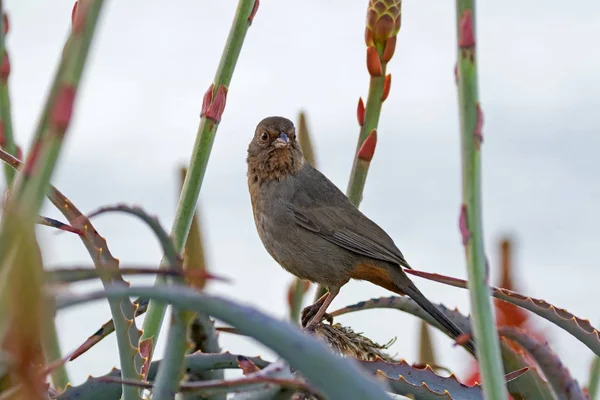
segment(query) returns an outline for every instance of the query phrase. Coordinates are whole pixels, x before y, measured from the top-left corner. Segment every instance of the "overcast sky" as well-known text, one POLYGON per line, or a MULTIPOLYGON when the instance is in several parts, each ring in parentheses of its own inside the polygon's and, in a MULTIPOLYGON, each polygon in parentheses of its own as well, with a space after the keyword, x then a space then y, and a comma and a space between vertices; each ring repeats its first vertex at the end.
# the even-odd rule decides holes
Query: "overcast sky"
MULTIPOLYGON (((599 149, 600 63, 597 40, 600 36, 600 3, 596 1, 522 0, 517 4, 478 1, 477 22, 480 95, 484 112, 483 191, 486 243, 494 276, 497 271, 497 239, 507 233, 519 239, 516 257, 521 292, 542 298, 600 325, 596 295, 599 263, 600 189, 599 149)), ((256 233, 247 192, 245 154, 257 121, 268 115, 283 115, 295 120, 300 108, 307 111, 319 168, 345 191, 359 129, 354 115, 358 98, 367 94, 369 77, 365 65, 364 23, 367 0, 318 0, 288 1, 262 0, 235 72, 200 197, 200 204, 210 269, 235 280, 233 285, 213 284, 210 291, 256 306, 272 316, 284 318, 287 312, 285 294, 291 278, 264 250, 256 233)), ((82 85, 75 114, 53 182, 83 211, 118 202, 142 205, 169 229, 177 202, 178 167, 188 161, 198 125, 202 97, 213 78, 237 2, 233 0, 207 1, 132 0, 125 2, 107 1, 82 85)), ((375 157, 372 163, 361 209, 386 229, 415 268, 463 277, 467 274, 457 223, 461 199, 457 99, 453 70, 456 59, 454 1, 406 0, 396 53, 387 70, 393 75, 391 92, 383 108, 375 157)), ((12 67, 10 83, 14 122, 18 143, 28 146, 70 25, 72 0, 6 0, 11 22, 7 41, 12 67)), ((156 265, 161 256, 157 242, 144 225, 130 217, 115 214, 98 218, 94 223, 122 263, 156 265)), ((417 319, 390 309, 344 316, 338 320, 382 343, 397 335, 393 351, 410 361, 415 361, 417 319)), ((59 314, 61 341, 65 351, 73 349, 110 317, 104 302, 59 314)), ((591 351, 567 334, 534 317, 577 378, 586 383, 591 351)), ((51 265, 92 265, 79 239, 66 235, 55 236, 41 229, 45 261, 51 265)), ((119 363, 113 338, 68 366, 76 382, 103 373, 119 363)), ((467 292, 420 280, 415 283, 433 300, 469 312, 467 292)), ((467 353, 451 347, 451 340, 436 332, 439 363, 460 373, 466 369, 467 353)), ((366 283, 349 283, 334 302, 332 309, 389 292, 366 283)), ((223 335, 223 348, 252 355, 265 351, 243 339, 223 335)), ((45 215, 60 215, 46 204, 45 215)))

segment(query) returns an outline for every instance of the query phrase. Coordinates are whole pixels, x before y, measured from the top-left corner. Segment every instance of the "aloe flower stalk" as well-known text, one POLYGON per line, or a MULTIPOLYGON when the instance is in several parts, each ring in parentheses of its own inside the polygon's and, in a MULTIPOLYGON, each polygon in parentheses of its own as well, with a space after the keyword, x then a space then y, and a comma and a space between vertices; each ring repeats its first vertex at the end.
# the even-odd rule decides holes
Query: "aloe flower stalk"
POLYGON ((14 181, 6 206, 0 229, 0 269, 4 263, 2 262, 9 254, 8 249, 14 250, 19 241, 18 235, 13 234, 9 231, 10 221, 17 213, 24 223, 34 223, 46 192, 70 122, 75 102, 75 98, 102 6, 104 0, 82 0, 73 28, 64 48, 62 57, 31 146, 23 168, 14 181))
POLYGON ((37 215, 48 186, 57 159, 60 153, 65 135, 70 123, 74 107, 78 87, 81 80, 92 40, 104 1, 100 0, 80 0, 78 9, 70 36, 65 45, 62 58, 49 95, 40 121, 22 171, 14 182, 12 198, 19 201, 20 207, 26 209, 27 214, 37 215))
MULTIPOLYGON (((214 80, 204 96, 201 113, 201 120, 192 153, 191 160, 178 204, 171 233, 177 250, 182 251, 188 235, 214 140, 225 106, 227 93, 233 74, 235 66, 239 57, 246 34, 258 9, 259 0, 239 0, 236 13, 214 80)), ((166 303, 151 300, 144 320, 142 340, 151 340, 153 349, 156 345, 166 309, 166 303)), ((168 262, 164 256, 160 267, 168 267, 168 262)), ((164 284, 164 278, 157 278, 156 284, 164 284)))
POLYGON ((457 0, 457 33, 458 37, 457 56, 457 77, 461 134, 463 198, 459 222, 463 243, 467 257, 468 283, 473 321, 473 329, 483 386, 486 399, 504 400, 508 397, 504 381, 499 339, 495 325, 494 310, 492 306, 488 266, 484 251, 481 194, 481 153, 483 116, 478 98, 476 55, 474 0, 457 0))
MULTIPOLYGON (((9 29, 9 20, 3 6, 3 1, 0 0, 0 28, 0 145, 3 150, 14 156, 17 156, 17 147, 13 135, 11 109, 8 82, 10 71, 10 62, 8 53, 6 49, 5 41, 5 37, 9 29)), ((8 165, 4 166, 6 182, 6 186, 10 187, 16 172, 8 165)))
MULTIPOLYGON (((25 164, 22 171, 13 182, 13 188, 7 202, 0 230, 0 266, 4 266, 6 260, 19 251, 21 240, 19 232, 14 230, 14 224, 19 223, 27 225, 34 223, 46 192, 70 122, 75 102, 75 97, 82 75, 104 0, 82 0, 82 9, 75 21, 70 35, 65 45, 65 49, 39 124, 25 164)), ((10 67, 2 38, 0 77, 0 116, 2 120, 3 136, 5 143, 8 135, 12 136, 7 83, 10 67)), ((59 343, 51 338, 55 333, 50 331, 56 328, 51 326, 49 335, 46 339, 45 349, 49 356, 55 357, 60 354, 59 343)), ((56 386, 61 386, 68 377, 62 365, 53 376, 56 386)), ((4 34, 8 19, 4 20, 0 33, 4 34)), ((17 150, 13 140, 11 152, 16 154, 17 150)), ((137 389, 128 389, 132 393, 137 393, 137 389)), ((11 179, 7 173, 7 180, 11 179)))
POLYGON ((362 195, 369 167, 370 162, 361 162, 358 153, 365 141, 373 131, 377 129, 383 103, 389 95, 391 84, 391 74, 386 75, 386 68, 394 53, 396 45, 397 35, 400 29, 401 21, 401 0, 370 0, 367 12, 367 24, 365 32, 365 41, 367 46, 366 57, 367 69, 371 77, 366 107, 360 98, 357 113, 358 122, 361 128, 357 146, 357 154, 354 161, 347 191, 347 195, 352 203, 358 207, 362 199, 362 195))

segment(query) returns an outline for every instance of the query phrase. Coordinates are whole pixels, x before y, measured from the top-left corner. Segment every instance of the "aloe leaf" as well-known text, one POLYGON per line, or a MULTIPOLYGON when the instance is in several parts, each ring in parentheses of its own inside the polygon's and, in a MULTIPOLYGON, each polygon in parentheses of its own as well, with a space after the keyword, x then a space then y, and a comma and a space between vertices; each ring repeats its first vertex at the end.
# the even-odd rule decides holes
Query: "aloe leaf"
MULTIPOLYGON (((447 334, 433 318, 415 303, 412 299, 405 297, 392 296, 390 297, 376 298, 350 305, 330 313, 333 316, 339 316, 347 313, 370 309, 383 308, 388 308, 400 310, 413 315, 425 321, 432 326, 447 334)), ((552 391, 547 382, 542 379, 536 369, 532 368, 530 371, 518 380, 509 382, 507 386, 512 396, 516 399, 554 400, 554 396, 552 391)), ((501 338, 501 348, 504 365, 506 371, 514 371, 519 370, 525 367, 531 367, 525 361, 521 352, 514 349, 506 340, 501 338)), ((440 304, 439 309, 464 332, 471 332, 471 322, 469 318, 459 313, 458 310, 451 310, 440 304)))
POLYGON ((111 279, 119 275, 156 275, 175 276, 182 277, 186 276, 186 272, 172 268, 160 270, 154 267, 121 267, 119 271, 100 271, 96 269, 81 267, 71 267, 63 268, 51 267, 50 271, 45 271, 46 282, 51 283, 72 283, 101 278, 111 279))
MULTIPOLYGON (((241 378, 226 380, 217 380, 183 383, 177 388, 177 393, 196 394, 201 394, 204 396, 213 396, 217 394, 224 394, 240 392, 250 392, 254 390, 265 391, 263 390, 278 392, 282 390, 299 390, 310 393, 317 393, 314 389, 304 382, 294 377, 288 366, 283 363, 273 363, 264 369, 241 378)), ((118 378, 110 376, 102 379, 109 381, 120 382, 142 388, 149 389, 153 389, 153 384, 149 382, 135 381, 124 381, 118 378)), ((323 396, 317 395, 317 399, 323 399, 323 396)))
MULTIPOLYGON (((204 314, 196 314, 189 328, 189 336, 192 346, 190 353, 202 352, 203 353, 220 353, 221 351, 216 330, 214 321, 208 316, 204 314)), ((196 374, 185 372, 189 382, 196 381, 213 380, 224 379, 224 372, 219 369, 196 374)), ((224 400, 226 397, 222 395, 212 396, 210 400, 224 400)), ((189 400, 200 398, 192 395, 184 395, 182 399, 189 400)), ((245 358, 251 362, 252 360, 245 358)))
MULTIPOLYGON (((64 392, 57 396, 57 400, 76 400, 116 399, 121 396, 122 390, 121 384, 114 382, 110 382, 104 379, 106 376, 121 378, 121 371, 115 368, 105 375, 98 377, 91 377, 85 382, 77 386, 69 386, 64 392)), ((238 368, 237 359, 241 356, 225 352, 227 353, 214 354, 196 353, 185 356, 183 365, 187 373, 196 374, 211 372, 217 370, 238 368)), ((147 378, 150 382, 155 379, 161 360, 151 362, 147 378)), ((270 364, 259 357, 246 357, 261 369, 270 364)))
MULTIPOLYGON (((177 390, 182 373, 181 362, 189 346, 187 339, 187 328, 191 319, 189 315, 183 311, 175 309, 172 314, 170 327, 164 359, 156 379, 157 383, 153 390, 153 397, 158 400, 171 398, 177 390)), ((156 218, 152 217, 139 207, 133 207, 125 205, 115 205, 102 207, 96 211, 88 215, 88 218, 109 212, 120 212, 130 214, 139 218, 147 224, 152 230, 159 240, 166 258, 171 265, 175 265, 177 269, 183 271, 182 259, 179 255, 170 237, 162 227, 156 218)), ((123 381, 131 382, 136 380, 128 379, 123 379, 123 381)), ((147 355, 151 357, 151 347, 147 355)))
MULTIPOLYGON (((70 359, 72 361, 90 349, 106 337, 115 331, 113 321, 111 320, 105 323, 83 343, 70 359)), ((194 348, 193 352, 201 350, 210 353, 219 353, 220 349, 218 346, 217 334, 216 330, 212 333, 205 333, 203 330, 201 334, 205 338, 203 343, 207 346, 203 349, 198 347, 194 348)), ((149 299, 138 299, 134 301, 135 309, 135 317, 142 315, 147 311, 149 299)), ((210 325, 214 326, 214 322, 207 317, 193 322, 191 328, 200 330, 200 325, 208 327, 210 325)), ((153 269, 155 274, 172 275, 181 275, 182 272, 172 269, 153 269)), ((106 275, 111 276, 117 276, 121 274, 128 274, 130 269, 126 267, 115 271, 106 271, 106 275)), ((216 279, 227 282, 228 280, 224 278, 215 276, 210 273, 203 279, 216 279)), ((196 273, 191 271, 185 272, 184 270, 183 275, 193 278, 196 276, 196 273)))
MULTIPOLYGON (((600 333, 588 320, 577 317, 571 313, 564 309, 558 308, 549 303, 544 300, 530 297, 502 288, 491 287, 492 292, 492 296, 520 307, 526 309, 551 322, 568 332, 583 343, 597 355, 600 355, 600 333)), ((442 283, 459 288, 466 288, 466 281, 460 279, 442 275, 423 272, 424 271, 407 270, 408 273, 427 279, 442 283)))
POLYGON ((141 208, 137 206, 131 206, 124 204, 116 204, 118 205, 104 206, 99 208, 92 212, 87 214, 88 219, 104 214, 114 212, 129 214, 141 219, 153 232, 158 239, 165 255, 171 264, 170 265, 180 269, 182 261, 180 256, 167 232, 161 226, 157 218, 151 216, 141 208))
POLYGON ((579 400, 588 400, 588 397, 584 394, 576 380, 572 378, 571 374, 558 357, 550 348, 546 343, 541 343, 522 330, 510 327, 501 327, 499 330, 500 335, 516 342, 534 358, 556 393, 560 399, 579 400))
MULTIPOLYGON (((50 189, 47 194, 50 201, 64 216, 74 228, 85 233, 80 238, 91 257, 96 268, 100 270, 108 270, 117 271, 112 279, 101 279, 104 286, 111 284, 128 285, 118 273, 119 267, 119 261, 113 257, 104 238, 98 234, 89 219, 84 216, 70 200, 50 184, 50 189)), ((124 371, 122 376, 138 378, 144 361, 139 352, 138 344, 141 334, 135 323, 135 311, 134 306, 129 299, 109 299, 109 304, 116 332, 121 366, 124 371)), ((15 169, 21 166, 21 161, 0 149, 0 159, 15 169)), ((128 389, 131 396, 133 391, 128 389)))
MULTIPOLYGON (((80 238, 88 251, 97 269, 117 271, 113 279, 102 279, 103 285, 115 284, 128 285, 118 273, 119 267, 119 261, 113 257, 104 238, 100 236, 91 223, 77 208, 73 203, 51 185, 47 196, 53 204, 65 217, 74 228, 85 233, 80 238)), ((109 299, 109 304, 116 329, 120 360, 124 377, 138 378, 143 361, 138 349, 138 343, 141 332, 137 329, 134 318, 134 305, 127 299, 109 299)), ((7 153, 0 150, 0 158, 15 169, 19 168, 21 162, 7 153)), ((134 395, 132 388, 127 388, 126 392, 130 398, 134 395)), ((134 398, 138 398, 136 393, 134 398)))
POLYGON ((376 375, 381 373, 390 381, 390 386, 396 394, 405 395, 413 395, 420 399, 428 397, 438 399, 448 394, 448 398, 470 400, 483 400, 483 393, 480 386, 468 386, 460 383, 453 374, 448 377, 443 377, 438 375, 428 366, 424 368, 415 368, 411 366, 403 360, 398 363, 390 363, 380 359, 372 361, 360 361, 363 367, 372 374, 376 375))
POLYGON ((136 296, 152 298, 161 302, 170 303, 174 306, 208 314, 226 323, 237 327, 243 333, 251 336, 264 345, 272 349, 289 362, 290 366, 298 370, 309 382, 331 398, 356 399, 389 399, 380 384, 364 374, 355 361, 344 359, 330 351, 324 343, 287 323, 268 316, 251 307, 243 306, 229 300, 204 294, 184 286, 170 285, 171 286, 129 288, 115 287, 85 295, 60 295, 57 301, 58 307, 62 308, 105 297, 136 296), (339 385, 343 381, 345 385, 339 385))
MULTIPOLYGON (((7 370, 11 389, 21 395, 16 398, 39 399, 39 390, 44 382, 30 365, 45 365, 43 350, 46 339, 42 333, 47 331, 46 327, 51 318, 46 317, 54 312, 51 302, 45 302, 43 294, 43 282, 41 253, 36 240, 33 225, 24 223, 18 216, 11 219, 8 227, 14 234, 19 236, 20 242, 10 259, 6 259, 0 277, 0 332, 2 336, 0 340, 0 348, 3 354, 8 357, 7 370)), ((53 382, 59 391, 66 383, 59 377, 53 376, 53 382)))
POLYGON ((57 220, 47 217, 42 216, 38 216, 36 223, 42 225, 50 227, 66 232, 74 233, 79 235, 83 235, 83 232, 69 225, 57 220))
MULTIPOLYGON (((70 361, 74 360, 89 350, 103 339, 115 331, 114 321, 111 319, 103 324, 102 326, 91 335, 86 340, 83 344, 79 346, 77 350, 73 352, 70 361)), ((148 303, 148 299, 138 299, 133 302, 134 314, 134 318, 146 312, 148 303)))

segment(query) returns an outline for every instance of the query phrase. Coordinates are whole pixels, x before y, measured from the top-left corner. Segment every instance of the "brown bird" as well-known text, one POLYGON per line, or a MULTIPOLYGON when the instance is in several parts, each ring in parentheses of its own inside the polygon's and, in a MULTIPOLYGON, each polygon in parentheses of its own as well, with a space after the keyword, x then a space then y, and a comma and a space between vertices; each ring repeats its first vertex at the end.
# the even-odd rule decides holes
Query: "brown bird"
MULTIPOLYGON (((464 333, 423 295, 401 268, 411 268, 389 235, 354 206, 344 194, 330 180, 304 160, 304 156, 296 139, 294 123, 284 117, 267 117, 259 123, 248 149, 248 184, 256 227, 263 244, 271 256, 284 268, 295 276, 324 286, 329 290, 321 299, 303 311, 303 326, 309 327, 322 320, 328 307, 344 285, 351 279, 365 280, 401 295, 407 295, 435 319, 455 339, 464 333)), ((474 355, 474 343, 470 340, 463 344, 474 355)))

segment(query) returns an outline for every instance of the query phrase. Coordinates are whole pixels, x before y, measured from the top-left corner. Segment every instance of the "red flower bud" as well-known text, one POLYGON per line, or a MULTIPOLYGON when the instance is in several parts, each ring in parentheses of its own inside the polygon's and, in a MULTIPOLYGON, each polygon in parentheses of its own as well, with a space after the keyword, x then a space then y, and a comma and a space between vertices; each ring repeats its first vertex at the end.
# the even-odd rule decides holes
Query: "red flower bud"
POLYGON ((260 2, 259 0, 255 0, 253 7, 250 14, 248 18, 249 24, 252 24, 254 18, 258 10, 260 2))
POLYGON ((6 83, 10 74, 11 70, 10 62, 9 57, 7 51, 5 51, 3 56, 2 59, 2 63, 0 67, 0 78, 4 84, 5 83, 6 83))
POLYGON ((65 132, 71 120, 74 103, 76 92, 76 88, 71 85, 64 85, 63 87, 59 88, 51 115, 51 123, 61 134, 65 132))
POLYGON ((4 12, 3 17, 4 31, 4 35, 8 35, 7 34, 9 31, 9 26, 10 28, 8 16, 6 12, 4 12))
POLYGON ((382 76, 383 72, 382 64, 377 50, 375 46, 371 46, 367 48, 367 67, 368 71, 371 76, 376 77, 382 76))
POLYGON ((464 11, 459 22, 459 30, 458 35, 459 47, 463 48, 467 48, 475 46, 475 40, 473 26, 473 18, 471 10, 464 10, 464 11))
POLYGON ((382 102, 386 100, 389 94, 391 86, 391 74, 387 74, 385 78, 384 85, 383 93, 381 99, 382 102))
POLYGON ((371 161, 374 155, 375 150, 377 141, 377 132, 374 128, 367 137, 361 146, 357 154, 358 159, 369 162, 371 161))
POLYGON ((383 62, 388 63, 391 59, 395 51, 396 46, 397 36, 394 36, 387 39, 385 45, 384 51, 382 57, 383 62))
POLYGON ((200 116, 202 117, 205 116, 212 102, 214 88, 214 84, 213 82, 205 93, 203 97, 203 99, 200 116))
POLYGON ((206 112, 206 117, 217 123, 219 123, 221 119, 226 103, 227 89, 224 85, 220 85, 218 88, 214 99, 206 112))
POLYGON ((466 205, 462 204, 461 209, 459 220, 459 229, 461 234, 463 246, 465 246, 466 247, 469 241, 471 236, 471 232, 469 230, 468 224, 467 209, 466 205))
POLYGON ((357 108, 357 117, 359 125, 360 126, 362 127, 364 125, 365 113, 365 106, 362 97, 360 97, 359 100, 357 108))

